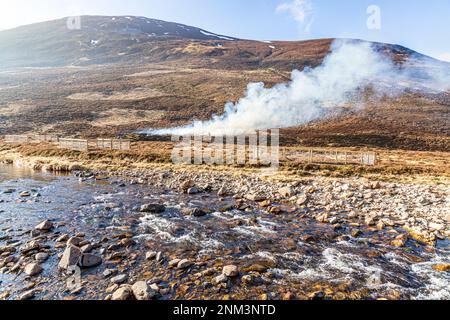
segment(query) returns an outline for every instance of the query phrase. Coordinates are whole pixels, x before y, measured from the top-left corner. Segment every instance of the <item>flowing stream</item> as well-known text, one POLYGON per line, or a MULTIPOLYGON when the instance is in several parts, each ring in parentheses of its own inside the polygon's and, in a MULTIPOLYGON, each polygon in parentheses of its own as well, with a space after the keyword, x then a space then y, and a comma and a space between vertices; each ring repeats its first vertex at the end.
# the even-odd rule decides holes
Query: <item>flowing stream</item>
MULTIPOLYGON (((192 298, 219 298, 225 294, 233 294, 238 298, 256 298, 267 292, 274 298, 281 298, 281 292, 295 292, 298 296, 310 294, 315 291, 322 291, 336 298, 375 298, 394 297, 400 299, 450 299, 450 273, 433 270, 432 265, 450 262, 450 250, 448 241, 440 242, 437 248, 429 248, 410 239, 405 248, 393 248, 388 243, 392 236, 387 232, 363 230, 359 237, 353 238, 346 227, 336 230, 330 225, 321 224, 307 218, 299 211, 277 215, 267 214, 252 206, 244 210, 233 209, 234 198, 220 198, 214 194, 185 195, 165 188, 136 184, 116 178, 110 178, 82 181, 73 176, 59 176, 0 164, 0 246, 13 246, 19 248, 31 239, 30 230, 41 221, 48 219, 55 224, 54 235, 44 238, 50 258, 42 264, 43 274, 31 279, 23 274, 10 272, 4 267, 0 276, 0 294, 8 290, 10 299, 18 298, 27 289, 36 288, 36 298, 47 299, 73 298, 78 299, 104 299, 110 282, 102 274, 105 269, 115 269, 128 275, 129 280, 156 279, 161 288, 172 288, 179 283, 187 284, 188 288, 182 295, 173 290, 167 290, 161 299, 192 298), (63 248, 55 248, 55 237, 63 233, 71 235, 81 233, 95 245, 94 251, 105 259, 100 267, 83 271, 83 291, 74 295, 66 290, 66 277, 59 272, 57 266, 63 248), (196 272, 230 263, 234 263, 257 279, 253 285, 244 285, 236 279, 225 288, 218 288, 208 279, 196 284, 190 282, 190 276, 196 272), (126 232, 131 233, 135 244, 122 250, 126 256, 118 259, 108 257, 111 246, 126 232), (181 273, 168 267, 166 262, 174 257, 187 258, 196 263, 194 271, 181 273), (168 210, 160 214, 141 214, 138 209, 145 203, 163 203, 168 210), (186 207, 206 208, 211 213, 203 217, 186 217, 179 212, 186 207), (163 252, 167 260, 162 264, 145 261, 145 252, 151 249, 163 252), (19 195, 24 191, 31 193, 27 198, 19 195)), ((17 258, 21 255, 18 249, 13 256, 17 258)))

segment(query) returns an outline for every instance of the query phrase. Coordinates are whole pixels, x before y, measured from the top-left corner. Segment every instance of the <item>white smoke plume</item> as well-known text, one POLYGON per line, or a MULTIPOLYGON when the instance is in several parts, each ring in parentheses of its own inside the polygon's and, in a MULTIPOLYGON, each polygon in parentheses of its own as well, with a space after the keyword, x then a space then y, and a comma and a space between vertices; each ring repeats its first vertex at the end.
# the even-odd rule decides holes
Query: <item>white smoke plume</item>
MULTIPOLYGON (((190 125, 176 128, 159 130, 150 130, 142 133, 162 135, 170 134, 181 135, 195 134, 212 135, 240 134, 257 130, 292 127, 308 123, 323 117, 335 111, 348 102, 355 101, 355 96, 360 95, 361 90, 370 85, 379 95, 391 94, 397 90, 393 88, 393 83, 401 83, 400 87, 408 87, 412 85, 410 71, 402 71, 392 63, 390 59, 375 51, 369 43, 341 41, 333 43, 331 52, 325 59, 321 66, 311 69, 306 69, 301 72, 296 70, 292 71, 292 78, 289 83, 277 85, 271 88, 265 88, 264 83, 249 83, 245 96, 236 103, 226 103, 223 116, 214 116, 208 121, 196 121, 190 125)), ((432 74, 426 75, 430 77, 436 77, 432 74)), ((441 79, 438 85, 443 85, 441 79)))

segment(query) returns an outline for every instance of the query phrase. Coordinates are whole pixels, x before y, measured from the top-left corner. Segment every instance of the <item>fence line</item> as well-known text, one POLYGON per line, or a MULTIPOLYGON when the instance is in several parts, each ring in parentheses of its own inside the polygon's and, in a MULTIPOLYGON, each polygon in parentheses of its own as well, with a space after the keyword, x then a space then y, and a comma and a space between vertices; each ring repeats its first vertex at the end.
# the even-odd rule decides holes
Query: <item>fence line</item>
POLYGON ((376 153, 374 152, 339 151, 319 150, 309 150, 286 152, 282 155, 287 159, 291 161, 303 162, 307 163, 316 164, 342 164, 340 165, 352 164, 374 166, 377 162, 376 153))
POLYGON ((122 150, 130 150, 131 142, 130 140, 116 139, 97 139, 96 146, 101 149, 122 150))
POLYGON ((97 148, 101 149, 122 150, 131 150, 131 140, 117 139, 103 139, 91 140, 83 139, 61 138, 55 135, 5 135, 3 138, 6 143, 34 143, 47 142, 57 144, 59 148, 65 149, 69 149, 81 151, 86 151, 97 148))

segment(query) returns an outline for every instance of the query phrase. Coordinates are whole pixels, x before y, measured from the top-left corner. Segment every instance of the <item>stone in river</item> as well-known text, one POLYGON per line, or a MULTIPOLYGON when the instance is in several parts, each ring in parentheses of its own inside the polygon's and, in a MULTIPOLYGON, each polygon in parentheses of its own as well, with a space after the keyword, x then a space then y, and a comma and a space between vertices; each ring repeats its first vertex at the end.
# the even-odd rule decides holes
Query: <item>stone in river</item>
POLYGON ((131 297, 132 293, 132 289, 127 286, 126 286, 118 289, 114 292, 111 298, 111 300, 118 301, 122 301, 127 300, 131 297))
POLYGON ((148 300, 152 299, 156 296, 156 292, 144 281, 139 281, 134 284, 131 288, 134 296, 137 300, 148 300))
POLYGON ((20 193, 19 196, 22 197, 30 197, 31 195, 31 193, 27 191, 24 191, 20 193))
POLYGON ((180 261, 179 262, 177 266, 178 269, 186 269, 193 265, 194 264, 190 261, 186 259, 184 259, 180 261))
POLYGON ((44 231, 48 231, 52 229, 53 227, 53 223, 48 220, 46 220, 35 226, 35 230, 44 231))
POLYGON ((187 194, 193 195, 194 194, 198 194, 200 192, 198 188, 194 187, 191 188, 190 187, 187 191, 187 194))
POLYGON ((222 197, 227 195, 227 191, 226 191, 225 187, 223 187, 219 189, 217 193, 218 196, 222 197))
POLYGON ((145 204, 140 207, 140 212, 145 213, 163 213, 166 209, 164 205, 156 204, 145 204))
POLYGON ((181 210, 181 212, 184 216, 188 216, 201 217, 206 215, 207 213, 204 211, 198 208, 185 208, 181 210))
POLYGON ((293 196, 294 196, 295 193, 293 189, 289 187, 279 188, 278 193, 283 197, 289 198, 293 196))
POLYGON ((238 267, 234 265, 226 265, 228 266, 224 266, 222 270, 222 274, 228 277, 235 277, 239 275, 238 267))
POLYGON ((216 284, 224 283, 228 281, 228 277, 226 276, 227 275, 221 274, 213 279, 213 283, 216 284))
POLYGON ((182 259, 174 259, 170 261, 169 260, 168 266, 169 264, 169 267, 177 266, 178 264, 181 260, 182 259))
POLYGON ((27 275, 32 276, 34 276, 40 274, 43 270, 43 269, 39 264, 35 263, 30 263, 25 266, 24 271, 27 275))
POLYGON ((59 236, 56 240, 57 243, 65 242, 69 239, 69 235, 67 234, 63 234, 59 236))
POLYGON ((81 251, 78 247, 71 245, 69 245, 65 250, 61 259, 58 265, 60 269, 66 269, 70 267, 70 266, 74 266, 78 264, 79 261, 82 254, 81 251))
POLYGON ((246 199, 250 201, 258 202, 262 202, 262 201, 266 200, 266 197, 253 194, 248 194, 245 196, 245 200, 246 199))
POLYGON ((68 246, 72 245, 77 247, 80 246, 80 243, 83 243, 81 242, 85 240, 79 237, 72 237, 68 239, 66 245, 68 246))
POLYGON ((35 260, 39 262, 43 262, 47 260, 49 256, 49 254, 44 252, 40 253, 37 253, 35 256, 35 260))
POLYGON ((102 258, 96 255, 87 253, 89 254, 83 254, 80 259, 79 262, 80 267, 86 268, 90 268, 98 266, 101 264, 102 264, 102 258))
POLYGON ((125 282, 128 278, 128 276, 123 274, 122 275, 118 275, 112 278, 111 277, 111 282, 115 284, 121 284, 125 282))
POLYGON ((151 251, 147 252, 146 251, 145 258, 147 260, 151 260, 156 258, 157 254, 157 252, 151 251))
POLYGON ((34 297, 35 295, 35 290, 30 290, 25 292, 19 296, 19 300, 28 300, 34 297))

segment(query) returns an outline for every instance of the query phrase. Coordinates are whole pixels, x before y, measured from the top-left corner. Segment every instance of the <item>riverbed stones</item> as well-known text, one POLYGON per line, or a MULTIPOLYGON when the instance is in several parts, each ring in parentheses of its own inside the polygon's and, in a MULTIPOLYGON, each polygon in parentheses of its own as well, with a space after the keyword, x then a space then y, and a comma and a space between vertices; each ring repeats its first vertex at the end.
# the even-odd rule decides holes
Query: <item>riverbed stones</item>
POLYGON ((31 240, 22 247, 21 248, 20 250, 22 255, 25 255, 32 251, 41 249, 42 243, 36 240, 31 240))
POLYGON ((183 208, 181 211, 181 213, 185 216, 202 217, 208 214, 203 210, 199 208, 183 208))
POLYGON ((154 203, 152 204, 145 204, 140 207, 140 212, 145 213, 152 213, 156 214, 163 213, 166 209, 164 205, 154 203))
POLYGON ((195 187, 191 187, 193 188, 189 188, 187 191, 187 194, 192 195, 194 195, 200 193, 200 190, 197 188, 195 187))
POLYGON ((150 300, 156 297, 157 292, 150 287, 145 281, 139 281, 134 284, 133 285, 131 289, 135 298, 138 300, 150 300))
POLYGON ((69 238, 66 243, 66 246, 74 246, 79 247, 82 242, 83 240, 84 242, 84 239, 80 237, 75 236, 70 238, 69 238))
POLYGON ((407 241, 407 236, 402 234, 398 236, 391 242, 392 246, 397 247, 404 247, 407 241))
POLYGON ((47 260, 49 258, 49 254, 45 252, 40 252, 42 253, 37 253, 35 256, 35 260, 39 262, 43 262, 47 260))
POLYGON ((27 191, 24 191, 20 193, 19 196, 23 198, 30 197, 31 195, 31 193, 27 191))
POLYGON ((170 261, 169 261, 168 265, 170 266, 168 267, 173 267, 178 265, 178 263, 182 260, 180 259, 174 259, 170 261))
POLYGON ((222 187, 218 190, 217 194, 220 198, 221 197, 227 196, 228 193, 226 189, 224 188, 226 187, 222 187))
POLYGON ((246 196, 245 194, 245 199, 251 201, 257 202, 261 202, 267 199, 267 198, 261 195, 253 194, 247 194, 246 196))
POLYGON ((147 253, 146 251, 145 258, 147 260, 152 260, 156 258, 157 254, 157 252, 153 251, 148 251, 147 253))
POLYGON ((278 190, 278 192, 282 197, 289 198, 295 195, 295 191, 290 187, 283 187, 278 190))
POLYGON ((187 180, 185 181, 180 184, 180 188, 183 192, 187 192, 189 189, 194 187, 195 185, 195 183, 191 180, 187 180))
POLYGON ((178 262, 177 267, 179 269, 186 269, 192 266, 193 264, 192 262, 187 259, 183 259, 178 262))
POLYGON ((296 203, 298 206, 302 206, 307 204, 308 200, 308 197, 306 195, 302 195, 297 198, 296 203))
POLYGON ((239 271, 237 266, 235 265, 225 265, 222 270, 222 274, 228 277, 235 277, 239 275, 239 271))
POLYGON ((73 266, 77 265, 82 255, 82 254, 81 250, 77 247, 73 245, 68 245, 65 250, 61 259, 58 265, 60 269, 67 269, 71 266, 73 266))
POLYGON ((213 283, 216 284, 226 283, 228 281, 228 277, 225 274, 221 274, 219 275, 213 279, 213 283))
POLYGON ((40 223, 36 226, 35 225, 35 230, 42 231, 47 231, 51 230, 54 226, 53 223, 48 220, 46 220, 40 223))
POLYGON ((118 275, 110 279, 111 283, 116 284, 121 284, 125 282, 126 280, 127 282, 128 276, 124 274, 120 274, 122 275, 118 275))
POLYGON ((63 234, 59 236, 56 240, 57 244, 58 243, 66 242, 69 238, 69 235, 67 234, 63 234))
POLYGON ((116 301, 124 301, 129 299, 132 295, 132 291, 130 287, 128 286, 122 286, 114 292, 111 298, 111 300, 116 301))
POLYGON ((35 276, 39 274, 43 271, 43 269, 39 264, 35 263, 30 263, 25 266, 24 271, 28 276, 35 276))
POLYGON ((102 264, 102 258, 96 255, 88 253, 84 254, 82 254, 80 259, 79 262, 79 266, 83 268, 91 268, 96 267, 102 264))
POLYGON ((19 300, 29 300, 33 298, 35 296, 36 292, 35 290, 31 290, 27 291, 23 293, 19 296, 19 300))

